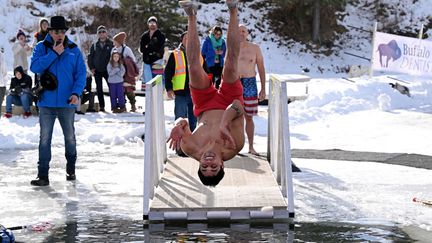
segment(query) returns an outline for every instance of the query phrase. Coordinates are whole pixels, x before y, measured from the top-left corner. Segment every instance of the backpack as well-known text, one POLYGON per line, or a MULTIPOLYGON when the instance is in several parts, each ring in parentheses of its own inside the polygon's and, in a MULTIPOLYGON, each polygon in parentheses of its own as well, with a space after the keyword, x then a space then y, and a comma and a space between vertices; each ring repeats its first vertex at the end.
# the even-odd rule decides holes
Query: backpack
POLYGON ((123 58, 124 65, 125 69, 124 81, 123 85, 126 93, 134 92, 136 89, 136 78, 139 74, 139 69, 137 65, 130 56, 128 56, 124 57, 125 44, 123 46, 121 54, 123 58))
POLYGON ((15 242, 15 238, 11 230, 10 230, 6 228, 2 225, 0 225, 0 243, 13 243, 15 242))
POLYGON ((136 76, 137 78, 139 74, 139 69, 137 65, 133 60, 132 58, 128 56, 124 57, 123 52, 124 54, 125 46, 123 46, 121 55, 123 58, 125 69, 126 73, 125 71, 124 80, 127 82, 131 82, 135 83, 136 76))

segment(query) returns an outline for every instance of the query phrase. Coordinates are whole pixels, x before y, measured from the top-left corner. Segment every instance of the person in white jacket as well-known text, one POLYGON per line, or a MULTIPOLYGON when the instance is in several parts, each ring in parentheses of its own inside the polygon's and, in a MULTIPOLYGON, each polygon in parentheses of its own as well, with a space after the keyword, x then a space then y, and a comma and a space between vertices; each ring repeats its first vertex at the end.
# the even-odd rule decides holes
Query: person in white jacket
POLYGON ((29 67, 28 61, 28 57, 32 54, 32 50, 31 46, 27 43, 27 38, 25 34, 22 30, 19 30, 16 37, 17 41, 13 44, 12 49, 14 55, 14 59, 13 68, 15 68, 19 66, 22 66, 26 74, 29 67))
POLYGON ((4 51, 3 46, 0 51, 0 114, 1 112, 2 106, 4 98, 6 91, 6 87, 8 79, 7 76, 7 71, 4 54, 4 51))

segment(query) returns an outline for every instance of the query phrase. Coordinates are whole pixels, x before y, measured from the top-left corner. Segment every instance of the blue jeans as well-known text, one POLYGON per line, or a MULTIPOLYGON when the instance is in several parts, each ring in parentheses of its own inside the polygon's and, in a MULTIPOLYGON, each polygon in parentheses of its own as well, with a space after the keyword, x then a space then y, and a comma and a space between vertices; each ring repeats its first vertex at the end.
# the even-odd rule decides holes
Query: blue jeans
MULTIPOLYGON (((141 90, 144 91, 145 89, 145 84, 149 82, 155 77, 158 75, 154 73, 152 68, 150 64, 143 63, 143 71, 141 80, 142 82, 141 90)), ((162 78, 163 86, 165 83, 164 74, 162 74, 162 78)))
POLYGON ((106 72, 100 72, 96 71, 94 76, 96 85, 96 92, 98 99, 100 109, 105 108, 104 94, 103 91, 103 82, 102 78, 104 78, 107 83, 108 77, 108 73, 106 72))
POLYGON ((25 112, 30 112, 30 107, 32 100, 31 95, 27 93, 22 93, 20 96, 16 95, 8 95, 6 99, 6 112, 11 113, 12 113, 12 104, 20 106, 22 106, 25 112))
POLYGON ((150 64, 143 63, 143 68, 142 79, 143 83, 148 83, 153 77, 151 66, 150 64))
POLYGON ((77 157, 74 123, 75 109, 74 107, 68 108, 61 108, 39 107, 40 138, 39 147, 38 177, 48 177, 49 165, 51 158, 51 144, 54 125, 56 118, 58 118, 60 124, 63 132, 65 144, 65 156, 67 161, 66 170, 68 174, 75 173, 75 165, 77 157))
POLYGON ((175 115, 175 119, 177 119, 180 117, 184 118, 188 118, 189 122, 189 126, 191 130, 193 132, 196 126, 197 120, 193 113, 193 105, 192 101, 191 96, 184 96, 176 95, 175 98, 175 106, 174 111, 175 115))

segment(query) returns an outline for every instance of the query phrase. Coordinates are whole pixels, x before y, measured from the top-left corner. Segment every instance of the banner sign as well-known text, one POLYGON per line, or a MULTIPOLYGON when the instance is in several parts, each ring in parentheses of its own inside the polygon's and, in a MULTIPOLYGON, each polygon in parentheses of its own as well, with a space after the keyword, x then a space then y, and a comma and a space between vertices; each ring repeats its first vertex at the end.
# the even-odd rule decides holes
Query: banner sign
POLYGON ((405 73, 413 75, 426 76, 432 76, 432 42, 415 38, 406 37, 395 35, 378 32, 376 32, 373 47, 373 70, 405 73))

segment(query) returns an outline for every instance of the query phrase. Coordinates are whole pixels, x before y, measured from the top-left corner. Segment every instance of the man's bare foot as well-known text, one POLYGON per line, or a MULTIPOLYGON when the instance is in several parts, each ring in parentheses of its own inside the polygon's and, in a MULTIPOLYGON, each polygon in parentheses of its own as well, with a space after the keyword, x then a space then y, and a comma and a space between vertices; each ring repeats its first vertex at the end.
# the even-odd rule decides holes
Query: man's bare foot
POLYGON ((185 1, 179 1, 179 4, 184 10, 188 16, 193 16, 197 14, 198 5, 197 4, 195 1, 187 0, 183 0, 185 1))
POLYGON ((238 0, 225 0, 226 3, 229 9, 232 9, 237 8, 238 0))
POLYGON ((260 154, 253 149, 254 148, 250 148, 248 153, 253 155, 257 156, 260 154))

